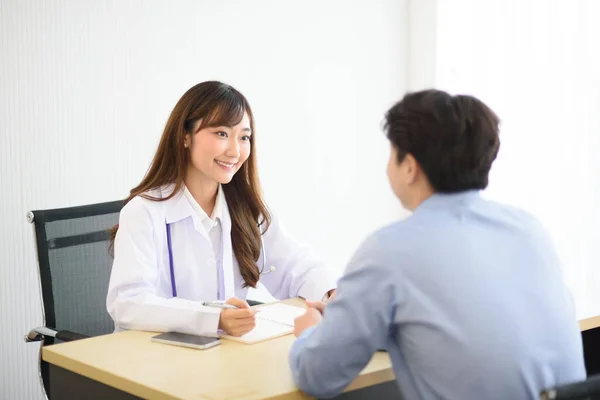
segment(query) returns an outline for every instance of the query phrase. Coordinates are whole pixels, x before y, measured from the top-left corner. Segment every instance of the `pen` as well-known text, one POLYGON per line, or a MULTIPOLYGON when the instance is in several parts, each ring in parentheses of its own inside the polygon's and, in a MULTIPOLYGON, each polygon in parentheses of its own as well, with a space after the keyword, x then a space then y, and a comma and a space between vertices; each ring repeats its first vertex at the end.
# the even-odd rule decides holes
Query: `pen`
POLYGON ((203 306, 219 308, 226 309, 237 309, 239 308, 233 305, 220 302, 210 302, 206 301, 202 303, 203 306))

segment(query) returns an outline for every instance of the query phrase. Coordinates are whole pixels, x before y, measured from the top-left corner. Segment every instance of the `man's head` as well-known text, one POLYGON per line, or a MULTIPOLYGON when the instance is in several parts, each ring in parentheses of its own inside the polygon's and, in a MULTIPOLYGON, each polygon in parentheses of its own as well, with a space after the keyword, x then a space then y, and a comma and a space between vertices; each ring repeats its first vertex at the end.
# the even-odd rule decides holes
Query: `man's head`
POLYGON ((484 189, 488 184, 488 176, 492 163, 496 157, 500 145, 498 133, 499 119, 492 110, 479 100, 471 96, 462 95, 452 96, 445 92, 436 90, 428 90, 407 94, 386 113, 385 131, 392 146, 388 168, 388 176, 392 189, 405 208, 412 210, 433 193, 452 193, 475 189, 484 189))

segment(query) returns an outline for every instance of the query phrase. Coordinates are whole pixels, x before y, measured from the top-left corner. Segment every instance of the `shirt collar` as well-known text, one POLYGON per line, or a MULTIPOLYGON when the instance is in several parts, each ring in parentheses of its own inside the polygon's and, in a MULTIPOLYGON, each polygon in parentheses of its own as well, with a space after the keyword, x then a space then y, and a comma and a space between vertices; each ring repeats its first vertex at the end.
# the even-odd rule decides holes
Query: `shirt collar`
POLYGON ((224 192, 221 185, 219 185, 216 199, 215 204, 211 217, 211 219, 215 220, 222 220, 223 208, 225 201, 224 192))
POLYGON ((414 213, 435 209, 459 206, 471 202, 480 197, 480 190, 468 190, 454 193, 435 193, 423 201, 414 211, 414 213))
POLYGON ((183 193, 189 204, 199 218, 202 225, 209 229, 222 219, 222 210, 224 198, 223 191, 221 185, 218 186, 218 189, 214 207, 210 218, 195 199, 185 184, 184 186, 183 193))

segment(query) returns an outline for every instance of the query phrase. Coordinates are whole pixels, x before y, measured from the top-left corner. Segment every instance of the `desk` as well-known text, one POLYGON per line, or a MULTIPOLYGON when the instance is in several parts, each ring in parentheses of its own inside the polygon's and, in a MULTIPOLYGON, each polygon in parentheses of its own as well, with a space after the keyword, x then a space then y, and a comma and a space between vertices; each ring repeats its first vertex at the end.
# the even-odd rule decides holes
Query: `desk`
POLYGON ((584 357, 586 368, 588 375, 600 374, 600 315, 585 319, 579 321, 580 329, 582 333, 582 338, 584 353, 584 357))
POLYGON ((579 323, 580 329, 582 332, 593 329, 600 328, 600 315, 580 320, 579 323))
MULTIPOLYGON (((52 399, 69 398, 96 398, 129 399, 137 398, 160 399, 242 400, 259 399, 307 399, 310 398, 295 387, 288 364, 288 352, 296 337, 290 335, 252 345, 223 340, 222 344, 206 350, 197 350, 155 343, 149 339, 157 333, 134 331, 128 331, 45 347, 42 353, 43 360, 50 364, 50 391, 52 399)), ((389 357, 386 353, 378 352, 360 374, 347 389, 346 399, 365 398, 382 398, 382 393, 397 392, 394 375, 389 357)), ((289 304, 304 305, 302 301, 295 299, 284 301, 289 304)))
MULTIPOLYGON (((306 395, 298 391, 293 383, 288 364, 288 352, 295 338, 291 335, 252 345, 223 340, 221 345, 207 350, 196 350, 154 343, 149 340, 156 333, 133 331, 128 331, 43 348, 43 359, 50 364, 51 393, 54 400, 63 398, 110 399, 134 399, 138 398, 161 399, 241 400, 258 399, 309 399, 306 395)), ((391 393, 397 393, 394 376, 388 354, 376 353, 368 365, 347 389, 347 393, 340 397, 348 400, 389 398, 391 393)), ((600 373, 600 315, 579 321, 583 339, 586 367, 589 374, 600 373)), ((301 301, 289 299, 288 304, 301 305, 301 301)))

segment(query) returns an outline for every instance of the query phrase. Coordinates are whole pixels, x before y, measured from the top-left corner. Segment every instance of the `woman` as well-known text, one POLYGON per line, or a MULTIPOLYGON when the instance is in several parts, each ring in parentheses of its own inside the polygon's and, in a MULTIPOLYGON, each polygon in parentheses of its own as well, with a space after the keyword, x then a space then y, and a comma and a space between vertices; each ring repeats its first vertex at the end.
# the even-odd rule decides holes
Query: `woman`
POLYGON ((276 217, 270 214, 262 198, 256 167, 254 120, 249 104, 242 94, 230 86, 220 82, 210 81, 198 84, 187 91, 177 103, 168 120, 155 155, 147 174, 126 200, 113 236, 114 260, 107 298, 107 308, 115 323, 116 330, 127 329, 158 331, 174 331, 199 335, 214 334, 220 329, 235 337, 245 334, 255 326, 254 312, 244 300, 249 287, 256 287, 259 279, 276 298, 302 297, 311 300, 320 300, 334 293, 335 279, 307 250, 300 247, 281 227, 276 217), (237 308, 226 309, 202 305, 206 301, 223 300, 237 308))

